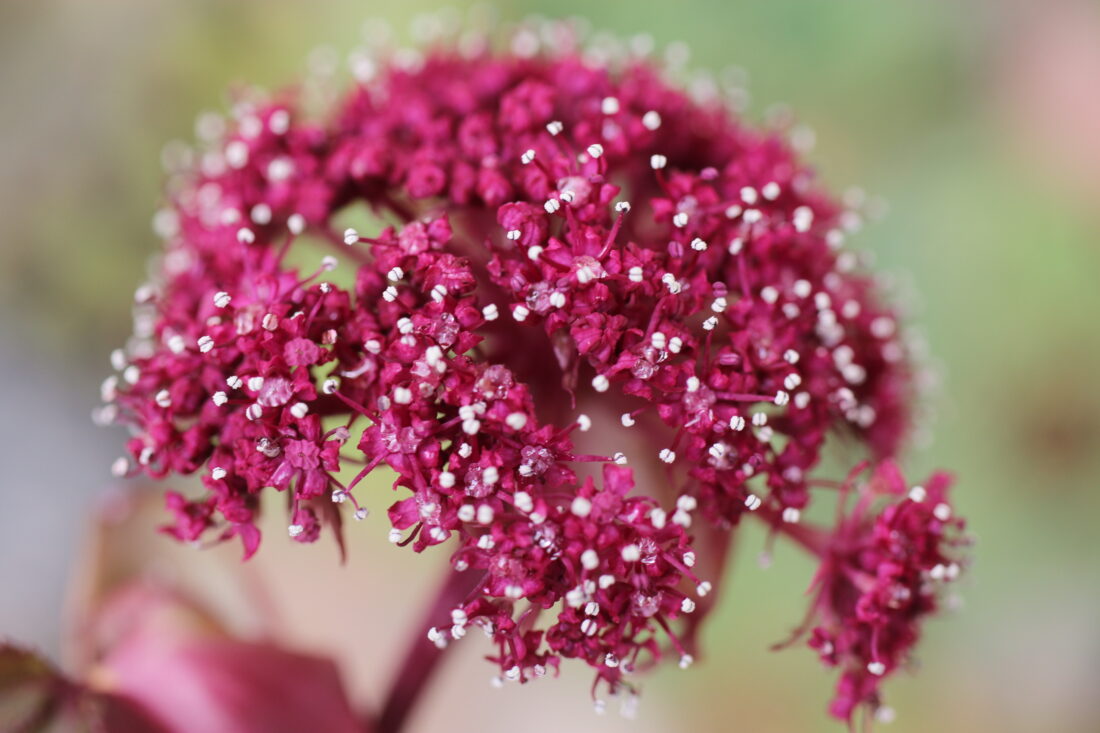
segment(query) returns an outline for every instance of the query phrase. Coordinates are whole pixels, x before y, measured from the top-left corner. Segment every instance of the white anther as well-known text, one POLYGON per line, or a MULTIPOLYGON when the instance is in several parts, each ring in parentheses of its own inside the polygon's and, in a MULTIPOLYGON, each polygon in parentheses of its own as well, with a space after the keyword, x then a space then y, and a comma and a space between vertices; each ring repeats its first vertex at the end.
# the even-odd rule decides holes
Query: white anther
POLYGON ((779 294, 778 290, 772 286, 766 286, 761 289, 760 294, 761 299, 770 304, 774 304, 778 300, 779 294))
POLYGON ((447 289, 441 282, 433 287, 430 294, 433 301, 438 303, 443 301, 447 294, 447 289))
POLYGON ((512 314, 515 321, 521 322, 526 319, 530 312, 526 306, 522 305, 516 305, 513 309, 512 314))
POLYGON ((598 392, 605 392, 608 390, 610 383, 607 377, 603 375, 596 375, 592 381, 593 388, 598 392))
POLYGON ((393 402, 397 404, 406 405, 412 403, 413 394, 410 388, 398 386, 393 390, 393 402))
POLYGON ((757 191, 751 187, 744 187, 740 189, 740 198, 745 204, 752 205, 756 203, 757 199, 757 191))
POLYGON ((161 389, 155 396, 155 401, 157 405, 163 408, 167 408, 171 406, 171 397, 169 391, 166 389, 161 389))
POLYGON ((509 414, 505 419, 505 423, 512 429, 516 431, 522 430, 526 425, 528 421, 528 418, 526 414, 521 412, 515 412, 509 414))
POLYGON ((226 291, 220 291, 214 294, 213 301, 216 308, 226 308, 230 303, 232 298, 226 291))
POLYGON ((664 448, 659 452, 659 456, 660 460, 666 463, 670 464, 674 462, 676 457, 675 452, 668 448, 664 448))
POLYGON ((565 294, 559 291, 556 291, 550 294, 549 300, 551 307, 561 308, 567 303, 565 294))
POLYGON ((101 393, 101 400, 104 402, 113 402, 117 395, 118 377, 113 374, 105 379, 101 385, 100 391, 101 393))
POLYGON ((631 204, 627 201, 620 201, 615 204, 614 210, 618 213, 628 213, 631 209, 631 204))
POLYGON ((776 393, 774 399, 774 403, 778 406, 784 406, 788 404, 790 400, 790 396, 788 392, 781 390, 776 393))
POLYGON ((728 306, 728 300, 724 297, 719 297, 714 300, 711 305, 711 310, 716 313, 720 313, 725 311, 728 306))
POLYGON ((911 488, 908 494, 909 499, 917 503, 921 503, 925 501, 927 497, 927 490, 922 486, 917 485, 911 488))
POLYGON ((583 567, 588 570, 595 570, 599 565, 599 558, 597 553, 592 549, 587 549, 580 555, 580 560, 583 567))
POLYGON ((751 208, 744 211, 743 216, 743 220, 745 223, 752 224, 762 220, 762 213, 757 209, 751 208))
POLYGON ((519 491, 515 493, 513 497, 516 508, 525 513, 530 513, 534 508, 533 499, 529 493, 523 491, 519 491))
POLYGON ((358 243, 360 236, 357 230, 349 227, 345 231, 343 237, 344 243, 349 246, 358 243))
POLYGON ((255 421, 262 417, 263 413, 262 407, 256 403, 252 403, 246 410, 246 417, 250 420, 255 421))
POLYGON ((635 424, 635 420, 633 416, 629 413, 623 413, 620 418, 621 424, 625 427, 631 427, 635 424))
POLYGON ((758 509, 762 504, 762 499, 754 494, 750 494, 745 500, 744 504, 750 512, 758 509))
POLYGON ((682 600, 680 608, 683 613, 691 613, 695 610, 696 604, 691 598, 686 597, 682 600))
POLYGON ((288 111, 284 109, 278 109, 271 114, 268 120, 268 126, 271 132, 276 135, 280 135, 284 134, 288 131, 290 123, 290 116, 288 111))
POLYGON ((743 240, 740 238, 735 238, 730 241, 728 248, 729 254, 734 255, 738 255, 742 251, 743 245, 743 240))
POLYGON ((207 335, 204 335, 199 338, 197 342, 198 347, 201 353, 207 353, 213 349, 215 344, 213 338, 207 335))
POLYGON ((567 203, 571 203, 576 199, 576 194, 571 190, 567 189, 560 193, 560 201, 567 203))
POLYGON ((782 513, 782 520, 787 523, 798 523, 801 517, 801 513, 799 509, 792 507, 786 507, 782 513))
POLYGON ((742 206, 735 204, 728 206, 725 212, 725 216, 729 219, 734 219, 741 215, 743 211, 742 206))
POLYGON ((708 247, 706 242, 700 238, 697 237, 692 240, 691 244, 691 248, 696 251, 705 251, 708 247))
MULTIPOLYGON (((598 630, 598 624, 593 618, 585 618, 580 625, 581 632, 588 636, 594 635, 598 630)), ((596 702, 602 702, 601 700, 596 702)))
POLYGON ((696 392, 700 389, 701 385, 701 381, 695 376, 690 376, 686 381, 685 387, 687 392, 692 393, 696 392))
POLYGON ((403 539, 403 535, 401 530, 394 528, 390 528, 388 535, 388 541, 393 544, 399 544, 403 539))
POLYGON ((559 121, 552 121, 545 126, 547 130, 552 136, 556 136, 562 132, 564 127, 563 123, 559 121))
POLYGON ((807 206, 800 206, 795 209, 793 216, 794 225, 797 231, 801 232, 805 232, 809 230, 812 224, 814 216, 813 210, 807 206))
POLYGON ((704 597, 710 593, 712 589, 712 584, 708 581, 703 581, 697 585, 696 590, 697 593, 700 597, 704 597))
POLYGON ((680 211, 674 215, 672 221, 674 225, 679 228, 682 228, 686 226, 689 220, 689 215, 685 212, 680 211))
POLYGON ((130 469, 130 461, 125 457, 119 457, 112 463, 111 470, 112 475, 120 478, 126 475, 130 469))
POLYGON ((945 522, 951 518, 952 514, 951 507, 945 503, 938 503, 933 510, 933 515, 939 520, 945 522))
POLYGON ((746 426, 746 422, 744 416, 736 415, 730 418, 729 425, 730 429, 737 431, 742 431, 746 426))
POLYGON ((675 336, 668 340, 668 351, 674 354, 678 354, 682 350, 683 342, 681 338, 677 336, 675 336))
POLYGON ((593 158, 596 159, 600 158, 604 154, 604 149, 601 144, 595 143, 596 144, 589 145, 587 149, 588 154, 593 158))
POLYGON ((578 496, 574 498, 571 504, 571 512, 578 517, 586 517, 591 513, 592 507, 592 502, 583 497, 578 496))
POLYGON ((529 164, 535 160, 536 155, 536 151, 533 149, 527 149, 521 156, 521 163, 525 165, 529 164))
POLYGON ((227 475, 227 470, 221 467, 213 467, 211 473, 211 477, 215 480, 219 480, 224 479, 227 475))
POLYGON ((228 402, 228 397, 226 393, 222 391, 217 391, 212 395, 212 399, 213 403, 217 406, 222 406, 228 402))
POLYGON ((752 417, 752 423, 754 426, 761 427, 767 424, 768 418, 767 414, 763 412, 755 412, 752 417))
POLYGON ((270 223, 272 216, 272 211, 269 205, 264 203, 260 203, 253 206, 250 212, 250 217, 253 222, 262 226, 270 223))
POLYGON ((874 661, 867 664, 867 669, 872 675, 881 676, 885 673, 886 669, 885 665, 882 662, 874 661))
POLYGON ((605 97, 601 103, 601 112, 606 115, 612 115, 617 114, 620 110, 620 104, 618 99, 614 97, 605 97))
POLYGON ((621 557, 626 562, 635 562, 639 560, 641 556, 641 552, 639 546, 632 543, 623 547, 621 551, 621 557))
POLYGON ((537 245, 533 245, 528 248, 527 255, 530 260, 534 261, 538 260, 539 257, 543 251, 543 247, 537 245))
POLYGON ((775 200, 780 195, 780 185, 773 181, 764 185, 761 190, 763 197, 768 200, 775 200))
POLYGON ((888 339, 895 333, 896 325, 892 318, 885 316, 878 316, 870 324, 871 333, 877 338, 882 339, 888 339))
POLYGON ((659 113, 653 109, 645 113, 642 118, 642 124, 647 130, 654 131, 660 127, 661 123, 661 118, 659 113))
POLYGON ((340 382, 338 378, 332 377, 323 381, 322 388, 322 393, 332 395, 340 388, 340 382))
POLYGON ((322 258, 321 263, 321 269, 325 271, 333 271, 338 265, 338 261, 336 257, 330 255, 322 258))
MULTIPOLYGON (((494 518, 495 514, 493 507, 487 504, 478 505, 476 516, 477 522, 482 525, 487 525, 491 524, 494 518)), ((490 549, 493 545, 489 544, 489 547, 482 549, 490 549)), ((491 537, 489 537, 489 543, 493 543, 491 537)))
POLYGON ((243 168, 247 163, 249 155, 249 149, 247 144, 240 140, 234 140, 227 144, 225 150, 225 159, 229 166, 235 169, 243 168))
POLYGON ((790 373, 784 379, 784 387, 788 390, 793 390, 800 386, 802 381, 801 376, 795 373, 790 373))
POLYGON ((653 154, 650 159, 650 165, 653 170, 659 170, 665 168, 667 164, 667 156, 659 154, 653 154))
POLYGON ((694 511, 698 505, 697 499, 690 495, 684 494, 679 496, 676 503, 677 509, 687 512, 694 511))
POLYGON ((468 435, 476 435, 480 429, 480 421, 470 418, 472 419, 463 420, 461 426, 464 433, 468 435))
POLYGON ((612 459, 617 465, 625 465, 629 462, 625 454, 621 452, 617 452, 613 454, 612 459))
POLYGON ((239 242, 247 244, 255 242, 255 233, 249 228, 243 227, 238 229, 236 237, 239 242))
POLYGON ((288 526, 288 533, 290 537, 295 538, 303 534, 305 529, 303 525, 297 524, 293 524, 288 526))
POLYGON ((186 350, 186 341, 182 336, 175 334, 167 339, 166 344, 173 353, 179 354, 186 350))
POLYGON ((561 207, 561 200, 551 198, 547 200, 544 204, 544 209, 548 214, 552 214, 558 211, 561 207))
POLYGON ((667 344, 667 337, 662 331, 656 331, 651 335, 650 342, 655 349, 662 350, 666 348, 667 344))
POLYGON ((306 224, 305 218, 300 214, 295 213, 289 216, 287 221, 287 225, 290 232, 295 235, 299 235, 305 230, 306 224))
POLYGON ((578 415, 576 420, 578 428, 581 432, 586 432, 591 429, 592 424, 591 419, 584 413, 578 415))
POLYGON ((702 325, 703 329, 709 331, 714 330, 718 324, 718 318, 715 316, 711 316, 704 320, 702 325))

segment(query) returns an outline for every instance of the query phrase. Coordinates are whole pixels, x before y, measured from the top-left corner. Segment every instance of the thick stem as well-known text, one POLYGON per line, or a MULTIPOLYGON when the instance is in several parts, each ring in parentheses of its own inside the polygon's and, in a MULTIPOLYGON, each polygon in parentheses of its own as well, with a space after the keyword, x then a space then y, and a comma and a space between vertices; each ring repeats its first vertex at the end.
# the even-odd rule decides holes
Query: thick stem
POLYGON ((449 611, 462 603, 470 592, 482 579, 481 574, 473 572, 461 573, 448 569, 436 596, 427 608, 421 622, 416 626, 401 665, 395 677, 379 717, 373 726, 368 729, 374 733, 399 733, 407 722, 408 718, 440 664, 444 656, 443 652, 426 639, 424 631, 436 623, 449 620, 449 611))

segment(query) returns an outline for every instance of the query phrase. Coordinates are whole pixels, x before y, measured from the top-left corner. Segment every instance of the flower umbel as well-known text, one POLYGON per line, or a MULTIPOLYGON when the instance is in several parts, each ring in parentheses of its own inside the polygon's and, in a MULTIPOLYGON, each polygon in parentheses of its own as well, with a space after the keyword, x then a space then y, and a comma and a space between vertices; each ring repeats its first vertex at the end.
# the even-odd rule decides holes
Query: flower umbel
POLYGON ((690 96, 667 82, 659 65, 638 54, 596 63, 561 26, 550 24, 547 50, 529 30, 518 33, 511 52, 494 52, 486 43, 438 46, 356 65, 359 78, 334 107, 312 117, 296 94, 241 99, 224 134, 209 141, 171 181, 168 206, 157 218, 166 251, 155 282, 138 289, 135 338, 113 358, 118 372, 104 383, 103 421, 126 424, 133 433, 116 473, 200 474, 207 495, 194 500, 168 493, 172 535, 182 540, 239 537, 250 556, 261 542, 255 519, 261 492, 279 491, 289 498, 288 535, 303 543, 340 528, 344 511, 363 520, 363 479, 384 463, 403 496, 389 510, 391 540, 419 551, 445 544, 454 571, 470 574, 469 591, 427 634, 441 648, 477 625, 492 638, 501 681, 540 677, 566 657, 583 659, 610 690, 631 689, 630 676, 672 649, 683 667, 691 664, 694 640, 675 629, 712 585, 695 573, 695 536, 732 531, 744 515, 757 515, 822 555, 813 643, 828 663, 845 667, 835 714, 850 719, 855 703, 878 704, 877 677, 894 669, 916 636, 910 623, 934 608, 931 591, 955 566, 943 553, 943 480, 926 485, 926 500, 904 500, 872 520, 862 498, 826 542, 798 520, 811 501, 812 473, 830 431, 846 432, 879 460, 896 454, 910 421, 911 369, 894 317, 843 243, 859 220, 818 189, 779 134, 748 131, 716 95, 690 96), (594 456, 581 448, 593 426, 646 450, 594 456), (307 236, 332 248, 311 273, 291 266, 289 258, 307 236), (360 203, 385 222, 369 233, 333 224, 340 212, 360 203), (615 425, 597 424, 576 406, 620 416, 615 425), (336 268, 353 270, 336 285, 336 268))

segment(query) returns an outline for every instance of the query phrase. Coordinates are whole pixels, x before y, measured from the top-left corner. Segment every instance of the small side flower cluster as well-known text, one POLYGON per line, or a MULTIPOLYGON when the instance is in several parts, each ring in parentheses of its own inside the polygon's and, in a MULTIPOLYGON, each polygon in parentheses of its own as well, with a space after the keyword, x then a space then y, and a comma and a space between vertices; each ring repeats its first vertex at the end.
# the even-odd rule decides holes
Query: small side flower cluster
POLYGON ((814 580, 815 594, 810 613, 815 624, 808 642, 826 665, 839 667, 842 671, 830 712, 841 719, 851 719, 857 707, 862 704, 888 718, 891 709, 881 707, 879 689, 882 679, 903 666, 919 637, 919 623, 938 609, 944 586, 959 577, 961 548, 966 541, 963 535, 964 522, 955 516, 947 494, 953 479, 944 473, 935 473, 923 485, 907 486, 893 462, 885 460, 859 491, 853 507, 840 521, 833 533, 818 543, 823 562, 814 580), (888 503, 879 511, 874 507, 885 499, 888 503))
MULTIPOLYGON (((260 494, 273 489, 289 496, 289 536, 310 543, 328 526, 339 536, 344 507, 366 519, 357 491, 374 468, 388 466, 403 497, 389 509, 391 541, 417 550, 449 543, 454 570, 478 574, 475 590, 428 636, 440 646, 480 625, 495 641, 502 680, 540 676, 564 657, 584 659, 610 689, 671 646, 685 667, 692 659, 670 622, 692 611, 711 586, 693 573, 692 524, 697 515, 724 532, 751 513, 794 527, 811 500, 810 479, 830 430, 847 431, 879 459, 896 453, 910 421, 911 369, 892 314, 843 242, 860 220, 817 190, 781 136, 746 131, 717 96, 691 97, 667 83, 656 65, 641 55, 595 65, 567 35, 552 30, 553 50, 539 51, 537 37, 521 33, 511 54, 474 44, 354 64, 359 81, 335 109, 312 121, 294 96, 241 99, 229 123, 171 179, 170 204, 155 220, 166 250, 155 282, 138 289, 134 339, 111 356, 117 373, 104 383, 100 422, 127 424, 133 435, 115 473, 200 474, 207 495, 193 500, 169 492, 170 534, 184 541, 240 537, 249 556, 261 541, 255 522, 260 494), (575 446, 594 421, 576 410, 578 401, 621 416, 614 427, 633 430, 648 450, 631 461, 662 478, 637 495, 625 454, 587 455, 575 446), (304 234, 323 243, 356 268, 346 288, 328 281, 338 257, 326 255, 313 272, 300 272, 287 259, 304 234), (360 202, 395 224, 368 235, 332 224, 341 211, 360 202), (603 463, 603 488, 576 473, 575 463, 603 463)), ((893 665, 894 632, 883 631, 867 650, 824 626, 836 654, 893 665)))

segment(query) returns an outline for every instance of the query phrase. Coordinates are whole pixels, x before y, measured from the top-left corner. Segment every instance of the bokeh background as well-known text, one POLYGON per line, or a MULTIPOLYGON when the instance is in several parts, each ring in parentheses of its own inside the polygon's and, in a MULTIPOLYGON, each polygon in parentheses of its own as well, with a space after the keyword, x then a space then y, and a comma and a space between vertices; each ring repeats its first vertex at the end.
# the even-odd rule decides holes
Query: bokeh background
MULTIPOLYGON (((1100 731, 1100 553, 1097 541, 1100 462, 1100 83, 1100 4, 1070 0, 832 0, 625 2, 502 0, 492 8, 502 23, 530 14, 583 16, 597 29, 687 43, 697 68, 740 67, 751 79, 745 117, 758 123, 788 108, 816 134, 809 158, 835 191, 859 185, 885 212, 855 242, 895 276, 897 295, 911 305, 940 374, 930 434, 905 460, 914 473, 945 465, 960 475, 957 500, 979 543, 955 613, 928 623, 916 675, 901 674, 886 688, 897 731, 1100 731)), ((341 55, 359 42, 363 20, 382 17, 403 34, 417 13, 438 8, 435 3, 107 0, 0 2, 0 595, 0 633, 63 657, 63 621, 74 578, 87 568, 89 517, 111 487, 108 469, 124 436, 94 428, 89 419, 110 350, 128 334, 130 296, 156 243, 149 224, 159 198, 161 149, 168 140, 193 138, 196 112, 224 108, 227 87, 243 80, 271 88, 303 76, 311 50, 325 44, 341 55)), ((593 716, 587 696, 588 672, 568 667, 562 680, 496 691, 474 645, 456 652, 413 729, 475 730, 794 731, 841 731, 822 714, 834 680, 806 650, 768 651, 800 619, 811 566, 794 551, 780 551, 766 571, 756 562, 764 537, 750 530, 742 538, 720 610, 709 622, 709 656, 689 671, 665 670, 649 679, 639 721, 593 716)), ((212 603, 232 606, 243 576, 283 608, 274 626, 295 644, 338 656, 360 701, 374 702, 432 574, 386 544, 380 523, 353 526, 351 564, 341 569, 330 545, 293 549, 277 528, 249 569, 236 569, 236 550, 195 555, 144 529, 109 528, 122 561, 155 556, 154 571, 205 587, 212 603)))

